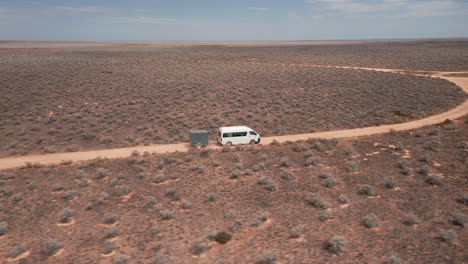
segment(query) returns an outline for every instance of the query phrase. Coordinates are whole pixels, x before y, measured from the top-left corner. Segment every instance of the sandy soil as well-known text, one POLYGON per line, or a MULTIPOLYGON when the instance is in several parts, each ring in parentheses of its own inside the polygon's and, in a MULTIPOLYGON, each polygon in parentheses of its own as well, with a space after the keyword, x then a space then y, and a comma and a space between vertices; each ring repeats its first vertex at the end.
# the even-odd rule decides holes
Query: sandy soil
MULTIPOLYGON (((154 153, 187 152, 190 148, 189 144, 183 143, 177 144, 162 144, 146 146, 140 146, 99 150, 68 153, 59 153, 43 155, 33 155, 0 159, 0 169, 8 169, 23 166, 27 163, 39 163, 43 165, 59 163, 63 161, 71 161, 75 162, 79 161, 90 160, 98 157, 103 158, 118 158, 129 157, 133 151, 154 153)), ((413 121, 397 124, 367 127, 363 128, 341 130, 301 134, 269 137, 263 137, 261 144, 269 144, 275 141, 282 142, 291 141, 306 140, 310 138, 323 138, 327 139, 336 138, 349 138, 374 135, 379 134, 386 133, 392 130, 398 131, 409 130, 426 126, 440 123, 448 119, 453 120, 468 114, 468 99, 465 102, 448 111, 421 119, 413 121)), ((467 72, 435 72, 430 77, 444 79, 456 84, 468 94, 468 78, 462 77, 450 77, 454 74, 464 74, 467 72)), ((311 67, 333 67, 347 69, 355 69, 393 73, 408 74, 414 74, 401 70, 375 68, 336 66, 326 65, 303 64, 300 66, 311 67)), ((211 142, 209 148, 213 149, 220 148, 215 142, 211 142)), ((421 74, 417 72, 415 74, 421 74)))

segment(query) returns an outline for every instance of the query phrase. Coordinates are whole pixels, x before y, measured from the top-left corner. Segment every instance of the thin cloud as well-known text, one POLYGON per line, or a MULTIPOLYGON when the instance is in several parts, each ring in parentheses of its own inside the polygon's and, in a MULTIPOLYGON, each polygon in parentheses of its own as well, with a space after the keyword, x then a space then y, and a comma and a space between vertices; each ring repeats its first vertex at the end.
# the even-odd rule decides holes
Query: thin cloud
POLYGON ((307 3, 315 5, 318 8, 322 8, 336 14, 349 15, 372 14, 381 14, 385 17, 422 17, 455 15, 459 15, 468 12, 468 4, 454 0, 401 0, 389 0, 369 1, 347 0, 306 0, 307 3))
POLYGON ((177 19, 169 18, 150 17, 145 17, 141 16, 142 17, 137 17, 132 19, 131 18, 132 22, 146 24, 164 24, 175 23, 179 21, 177 19))
POLYGON ((93 6, 77 7, 64 6, 63 6, 56 7, 56 10, 61 11, 75 13, 104 13, 108 10, 93 6))
POLYGON ((271 9, 264 7, 248 7, 249 10, 260 11, 268 11, 271 9))

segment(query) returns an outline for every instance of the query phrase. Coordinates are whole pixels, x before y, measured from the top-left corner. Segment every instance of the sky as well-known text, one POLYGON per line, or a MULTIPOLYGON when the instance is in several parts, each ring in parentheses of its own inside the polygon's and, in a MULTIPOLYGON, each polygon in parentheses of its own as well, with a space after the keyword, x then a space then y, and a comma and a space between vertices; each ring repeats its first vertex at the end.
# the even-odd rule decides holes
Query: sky
POLYGON ((231 41, 318 40, 375 39, 468 37, 468 0, 249 0, 96 0, 71 1, 67 0, 0 0, 0 40, 50 40, 171 41, 231 41))

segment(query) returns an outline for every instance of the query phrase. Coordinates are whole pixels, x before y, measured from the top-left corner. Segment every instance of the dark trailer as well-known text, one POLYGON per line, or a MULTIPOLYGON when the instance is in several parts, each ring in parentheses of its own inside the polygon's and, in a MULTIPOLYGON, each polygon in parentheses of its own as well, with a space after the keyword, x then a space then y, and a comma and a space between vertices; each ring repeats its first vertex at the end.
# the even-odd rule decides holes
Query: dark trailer
POLYGON ((203 147, 208 145, 208 131, 206 130, 191 130, 190 133, 190 139, 191 145, 196 147, 199 148, 203 147))

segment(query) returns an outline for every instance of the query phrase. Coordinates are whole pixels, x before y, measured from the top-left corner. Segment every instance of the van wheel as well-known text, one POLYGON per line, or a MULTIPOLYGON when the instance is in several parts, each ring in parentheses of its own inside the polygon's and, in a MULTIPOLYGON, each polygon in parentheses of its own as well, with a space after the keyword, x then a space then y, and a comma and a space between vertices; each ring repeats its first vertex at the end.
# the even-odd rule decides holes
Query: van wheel
POLYGON ((232 142, 228 142, 224 145, 230 147, 232 146, 232 142))
POLYGON ((256 143, 256 141, 255 140, 251 140, 250 143, 252 145, 256 143))

